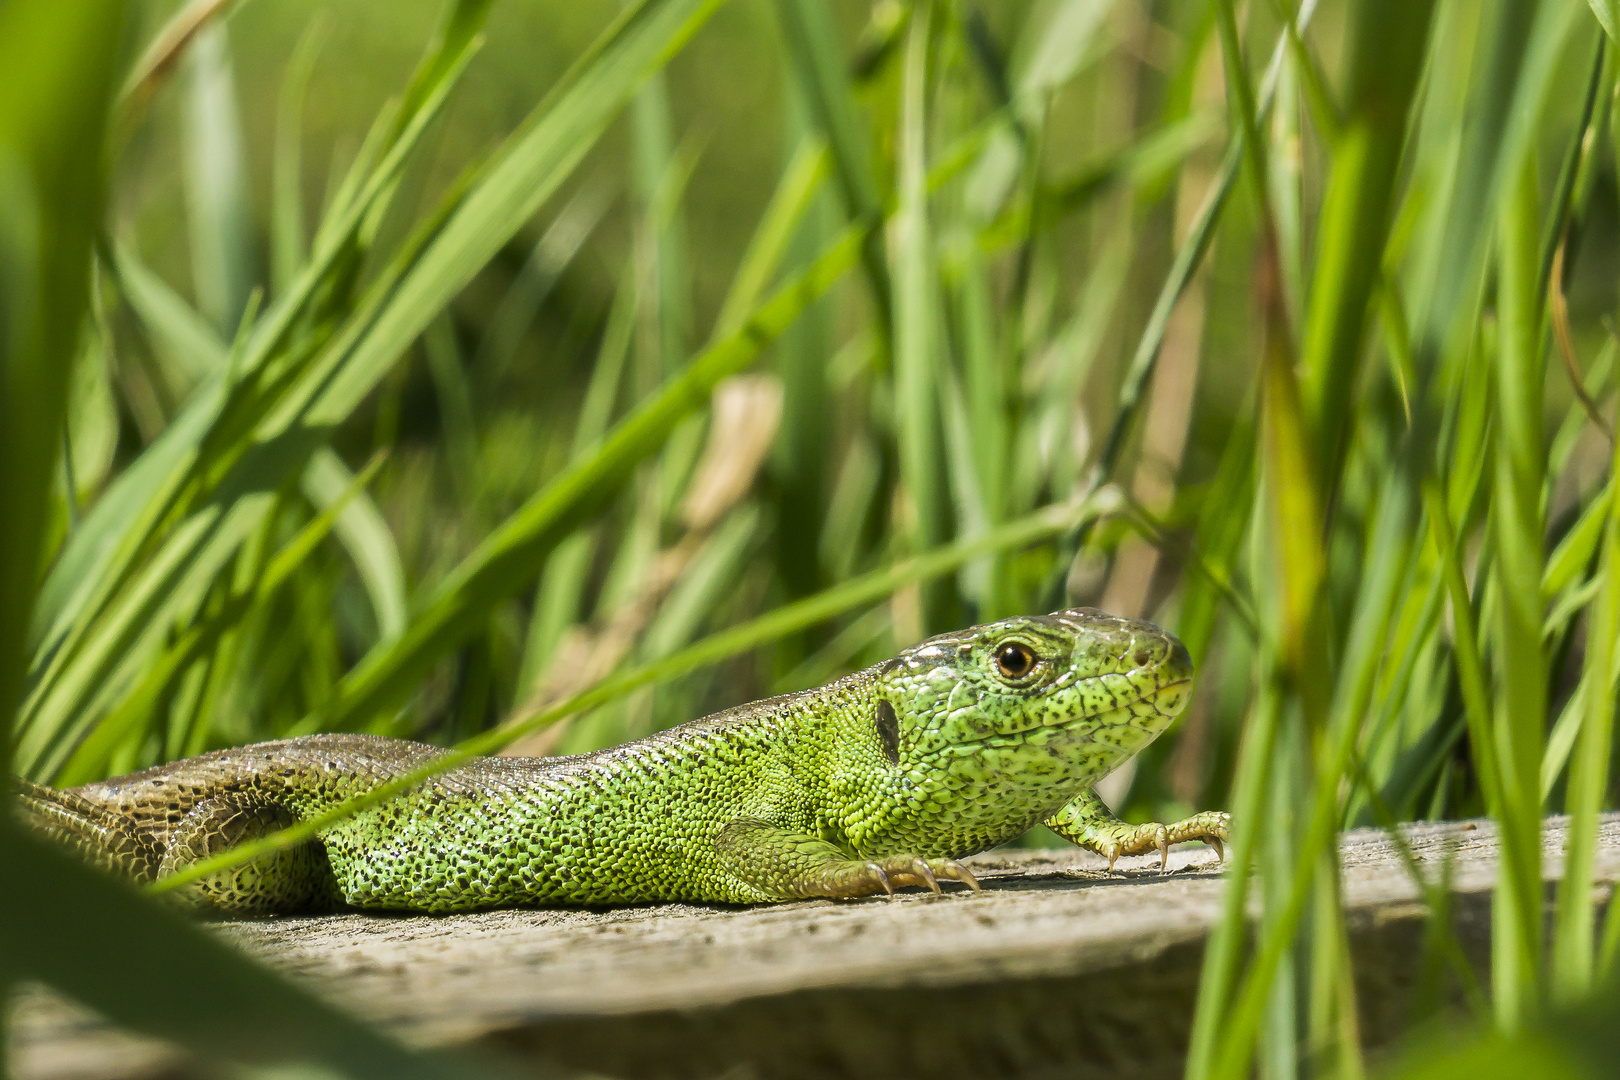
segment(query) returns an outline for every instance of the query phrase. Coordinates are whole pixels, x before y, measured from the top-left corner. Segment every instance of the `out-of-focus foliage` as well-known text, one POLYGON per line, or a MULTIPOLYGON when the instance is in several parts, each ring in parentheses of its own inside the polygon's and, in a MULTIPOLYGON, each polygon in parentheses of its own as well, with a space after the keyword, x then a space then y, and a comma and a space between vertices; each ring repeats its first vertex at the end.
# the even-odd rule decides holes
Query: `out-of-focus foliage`
MULTIPOLYGON (((1620 513, 1612 496, 1619 217, 1612 3, 1391 0, 1251 4, 1115 0, 649 0, 591 3, 257 0, 160 35, 168 9, 140 8, 135 19, 163 62, 138 64, 106 153, 113 169, 72 390, 26 688, 13 725, 18 772, 75 783, 223 745, 318 730, 368 730, 481 749, 568 753, 613 744, 752 697, 817 684, 937 631, 1016 612, 1090 603, 1177 629, 1200 665, 1200 686, 1182 722, 1104 788, 1126 816, 1146 821, 1225 804, 1237 817, 1233 885, 1210 952, 1189 1068, 1194 1076, 1362 1071, 1332 837, 1342 826, 1491 814, 1504 829, 1489 1020, 1508 1032, 1589 994, 1620 944, 1620 920, 1596 929, 1591 883, 1598 811, 1610 805, 1620 513), (1575 815, 1553 933, 1542 932, 1538 828, 1545 811, 1575 815)), ((1415 1027, 1471 993, 1439 923, 1430 966, 1451 981, 1414 1015, 1415 1027)))

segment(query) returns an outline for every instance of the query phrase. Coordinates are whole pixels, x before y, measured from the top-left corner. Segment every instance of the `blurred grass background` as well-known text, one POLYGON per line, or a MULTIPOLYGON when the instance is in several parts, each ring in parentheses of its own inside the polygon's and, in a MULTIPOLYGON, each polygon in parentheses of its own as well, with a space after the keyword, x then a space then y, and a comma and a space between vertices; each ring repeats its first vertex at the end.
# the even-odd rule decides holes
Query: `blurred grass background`
POLYGON ((787 0, 194 2, 129 10, 96 239, 42 542, 46 552, 12 738, 17 773, 69 785, 226 745, 321 730, 366 730, 485 750, 575 752, 610 745, 749 699, 817 684, 943 629, 1077 603, 1156 620, 1183 636, 1202 674, 1178 726, 1104 786, 1124 817, 1147 821, 1225 805, 1237 819, 1229 904, 1209 951, 1190 1076, 1363 1074, 1331 837, 1339 827, 1490 814, 1504 830, 1490 988, 1457 967, 1439 902, 1428 993, 1413 1026, 1470 1012, 1509 1041, 1606 984, 1620 945, 1620 918, 1598 925, 1591 878, 1598 812, 1609 807, 1620 583, 1613 477, 1620 216, 1613 5, 1605 0, 1355 0, 1183 3, 1148 0, 787 0), (1538 826, 1550 811, 1574 815, 1551 932, 1542 923, 1538 826))

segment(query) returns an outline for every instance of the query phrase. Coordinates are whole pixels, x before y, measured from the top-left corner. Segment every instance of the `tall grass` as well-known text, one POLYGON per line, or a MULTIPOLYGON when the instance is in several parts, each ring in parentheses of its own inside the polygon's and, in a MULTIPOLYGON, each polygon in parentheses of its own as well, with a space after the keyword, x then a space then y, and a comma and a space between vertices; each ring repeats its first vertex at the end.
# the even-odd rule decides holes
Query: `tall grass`
MULTIPOLYGON (((722 8, 718 0, 650 0, 593 8, 597 37, 476 154, 466 134, 508 7, 453 0, 404 84, 337 151, 320 199, 311 117, 331 68, 332 15, 287 30, 299 43, 268 85, 244 86, 252 43, 217 4, 193 4, 135 67, 103 146, 116 198, 80 216, 101 226, 90 268, 81 237, 70 279, 87 296, 53 315, 74 380, 7 394, 29 451, 9 456, 49 510, 1 528, 15 605, 46 566, 26 639, 0 645, 28 661, 7 749, 22 776, 74 784, 220 745, 325 730, 369 730, 485 751, 585 751, 876 661, 926 634, 1019 611, 1096 602, 1176 628, 1200 665, 1200 688, 1184 720, 1107 786, 1120 811, 1142 821, 1225 804, 1236 817, 1226 903, 1206 954, 1190 1076, 1365 1074, 1334 836, 1343 826, 1490 815, 1502 840, 1487 1017, 1440 910, 1425 963, 1453 980, 1433 1010, 1494 1029, 1503 1055, 1579 1029, 1580 1009, 1604 1010, 1620 918, 1598 928, 1592 884, 1599 812, 1610 805, 1620 518, 1613 496, 1615 236, 1620 217, 1611 4, 1364 0, 1341 6, 1064 0, 994 6, 926 0, 848 8, 807 0, 722 8), (763 53, 780 81, 732 131, 686 108, 763 53), (1540 820, 1551 809, 1573 815, 1551 934, 1544 934, 1540 820), (267 123, 243 103, 275 101, 267 123)), ((80 77, 114 78, 111 54, 80 77)))

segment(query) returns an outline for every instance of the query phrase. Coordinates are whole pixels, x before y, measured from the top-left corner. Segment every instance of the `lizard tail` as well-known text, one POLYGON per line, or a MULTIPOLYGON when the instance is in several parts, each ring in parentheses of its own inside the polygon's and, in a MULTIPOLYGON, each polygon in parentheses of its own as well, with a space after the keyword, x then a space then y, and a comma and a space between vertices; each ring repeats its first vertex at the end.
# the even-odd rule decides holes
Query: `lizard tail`
POLYGON ((146 883, 156 878, 162 855, 161 849, 128 819, 74 792, 55 789, 17 778, 14 782, 19 786, 18 812, 23 825, 36 834, 67 846, 91 865, 138 883, 146 883))

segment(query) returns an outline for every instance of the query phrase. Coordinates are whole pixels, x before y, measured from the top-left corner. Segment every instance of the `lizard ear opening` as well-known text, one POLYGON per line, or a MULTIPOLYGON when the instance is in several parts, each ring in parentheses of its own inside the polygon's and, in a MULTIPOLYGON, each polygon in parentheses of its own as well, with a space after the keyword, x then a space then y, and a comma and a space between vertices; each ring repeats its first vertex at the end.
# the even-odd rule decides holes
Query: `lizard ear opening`
POLYGON ((882 699, 877 706, 875 716, 875 725, 884 758, 891 765, 897 765, 899 758, 899 728, 897 715, 891 703, 882 699))

